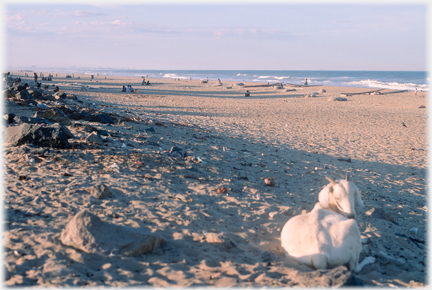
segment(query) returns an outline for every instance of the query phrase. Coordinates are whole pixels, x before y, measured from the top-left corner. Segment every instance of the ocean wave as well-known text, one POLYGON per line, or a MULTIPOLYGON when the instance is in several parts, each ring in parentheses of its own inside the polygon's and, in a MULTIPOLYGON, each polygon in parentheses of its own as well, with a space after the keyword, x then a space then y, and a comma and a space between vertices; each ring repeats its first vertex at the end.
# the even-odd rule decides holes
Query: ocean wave
POLYGON ((180 76, 174 73, 165 73, 167 74, 163 75, 163 78, 167 78, 180 79, 186 79, 189 77, 181 76, 180 76))
POLYGON ((347 81, 346 85, 356 85, 364 87, 377 88, 385 89, 406 90, 414 91, 417 87, 418 90, 428 91, 429 90, 428 85, 424 84, 421 85, 412 83, 408 83, 388 82, 383 82, 375 80, 373 80, 367 79, 369 80, 364 80, 348 82, 347 81))
POLYGON ((265 79, 269 80, 273 79, 280 80, 288 79, 291 77, 287 76, 259 76, 258 79, 265 79))

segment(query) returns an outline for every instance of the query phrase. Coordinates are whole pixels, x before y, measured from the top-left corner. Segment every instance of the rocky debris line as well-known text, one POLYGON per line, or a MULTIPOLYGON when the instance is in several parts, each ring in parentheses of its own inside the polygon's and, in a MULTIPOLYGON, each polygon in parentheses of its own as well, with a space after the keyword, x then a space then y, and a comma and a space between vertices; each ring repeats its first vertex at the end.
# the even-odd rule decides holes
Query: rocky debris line
POLYGON ((137 256, 154 250, 165 242, 163 238, 139 228, 124 227, 104 222, 98 217, 83 209, 75 215, 61 232, 60 240, 64 245, 73 247, 86 253, 111 254, 118 254, 128 256, 137 256))
POLYGON ((68 138, 70 138, 74 135, 64 126, 55 124, 43 127, 25 123, 18 126, 8 127, 6 130, 6 144, 13 146, 18 146, 26 144, 30 144, 41 147, 64 148, 69 148, 68 138))

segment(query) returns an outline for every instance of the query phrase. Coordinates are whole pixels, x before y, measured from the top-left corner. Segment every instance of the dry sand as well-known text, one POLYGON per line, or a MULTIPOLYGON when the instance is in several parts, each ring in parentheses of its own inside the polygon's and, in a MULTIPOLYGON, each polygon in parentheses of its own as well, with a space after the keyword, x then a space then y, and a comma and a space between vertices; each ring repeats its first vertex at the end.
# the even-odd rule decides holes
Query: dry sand
MULTIPOLYGON (((98 123, 74 121, 107 130, 113 136, 106 146, 88 146, 84 148, 50 150, 42 155, 11 147, 4 147, 5 203, 4 257, 6 285, 71 286, 152 286, 156 287, 221 286, 237 287, 252 286, 330 286, 324 278, 313 278, 317 272, 284 257, 280 248, 280 230, 290 217, 312 209, 317 200, 320 189, 326 184, 325 175, 336 179, 348 175, 359 188, 366 207, 359 219, 363 237, 369 237, 360 258, 371 255, 378 257, 374 264, 365 266, 355 277, 367 286, 425 286, 427 282, 427 266, 426 247, 428 206, 426 199, 427 135, 426 125, 427 103, 427 94, 410 92, 376 95, 349 95, 346 101, 327 101, 331 97, 339 97, 342 92, 363 92, 371 89, 317 86, 276 89, 269 87, 245 88, 229 82, 215 87, 216 81, 150 79, 152 86, 142 86, 140 78, 100 76, 91 81, 88 75, 67 79, 64 74, 58 74, 51 83, 59 86, 62 91, 75 94, 83 103, 78 104, 107 113, 111 112, 137 120, 109 126, 98 123), (60 232, 74 215, 84 208, 106 221, 117 225, 145 228, 164 237, 167 243, 155 251, 136 257, 88 254, 62 244, 59 240, 60 232), (113 196, 100 200, 93 198, 86 190, 101 181, 111 188, 113 196), (166 154, 175 145, 200 161, 194 162, 171 157, 166 154), (139 93, 121 93, 120 86, 131 84, 139 93), (275 187, 265 185, 264 178, 275 177, 275 187), (313 98, 305 98, 304 94, 326 90, 313 98), (227 193, 216 192, 222 186, 227 189, 227 193), (88 91, 80 91, 81 85, 89 86, 88 91), (243 97, 247 88, 252 97, 243 97), (146 131, 150 127, 154 128, 154 133, 146 131), (148 142, 159 143, 152 147, 148 142)), ((4 110, 31 117, 36 109, 11 105, 4 110)), ((76 147, 89 134, 70 125, 76 147)))

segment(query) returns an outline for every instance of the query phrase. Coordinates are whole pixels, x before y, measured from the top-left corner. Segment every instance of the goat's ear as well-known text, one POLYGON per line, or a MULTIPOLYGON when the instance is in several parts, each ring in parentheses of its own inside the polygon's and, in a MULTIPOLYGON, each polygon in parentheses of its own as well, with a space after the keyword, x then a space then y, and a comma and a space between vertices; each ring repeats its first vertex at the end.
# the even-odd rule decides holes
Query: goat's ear
POLYGON ((319 194, 319 202, 323 208, 328 208, 329 204, 329 196, 332 191, 333 193, 333 187, 330 183, 323 188, 319 194))
POLYGON ((332 179, 331 178, 326 176, 325 178, 330 182, 333 186, 336 185, 336 182, 332 179))

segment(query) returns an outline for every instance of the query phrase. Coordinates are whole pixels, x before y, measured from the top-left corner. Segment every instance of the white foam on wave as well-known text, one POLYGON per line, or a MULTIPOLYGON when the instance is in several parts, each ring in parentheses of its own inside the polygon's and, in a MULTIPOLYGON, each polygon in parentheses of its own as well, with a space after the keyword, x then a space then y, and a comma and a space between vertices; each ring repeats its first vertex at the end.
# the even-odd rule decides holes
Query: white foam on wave
POLYGON ((291 77, 287 76, 259 76, 258 79, 274 79, 279 80, 288 79, 291 77))
POLYGON ((266 80, 258 79, 254 79, 250 81, 255 82, 261 82, 276 83, 280 83, 276 80, 266 80))
POLYGON ((412 83, 408 83, 388 82, 381 82, 376 80, 372 80, 368 79, 369 80, 364 80, 348 82, 347 84, 354 85, 358 85, 366 87, 377 88, 385 89, 406 90, 414 91, 417 87, 418 90, 427 91, 429 90, 428 85, 420 85, 412 83))
POLYGON ((180 79, 186 79, 189 77, 181 76, 180 76, 174 73, 170 74, 167 74, 163 75, 163 78, 167 78, 180 79))

